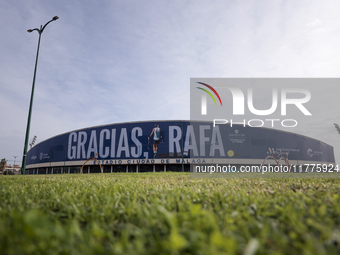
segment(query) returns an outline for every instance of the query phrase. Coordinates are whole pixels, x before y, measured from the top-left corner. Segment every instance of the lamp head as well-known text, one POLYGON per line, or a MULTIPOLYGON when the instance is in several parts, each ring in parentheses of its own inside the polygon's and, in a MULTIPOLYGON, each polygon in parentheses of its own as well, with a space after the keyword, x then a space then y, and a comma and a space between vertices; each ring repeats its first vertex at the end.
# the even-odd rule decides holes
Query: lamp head
POLYGON ((60 18, 57 16, 55 16, 51 19, 54 21, 60 18))
POLYGON ((30 33, 34 31, 32 29, 28 29, 28 30, 26 31, 30 33))

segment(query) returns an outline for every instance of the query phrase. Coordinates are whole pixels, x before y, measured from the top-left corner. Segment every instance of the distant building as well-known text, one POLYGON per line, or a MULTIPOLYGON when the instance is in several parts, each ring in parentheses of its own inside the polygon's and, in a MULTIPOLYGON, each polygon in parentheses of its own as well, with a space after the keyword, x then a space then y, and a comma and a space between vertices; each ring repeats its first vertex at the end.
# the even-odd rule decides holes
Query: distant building
POLYGON ((8 172, 12 173, 16 175, 21 173, 21 166, 17 165, 7 165, 7 163, 4 167, 4 169, 1 173, 0 171, 0 174, 4 174, 4 172, 8 172))

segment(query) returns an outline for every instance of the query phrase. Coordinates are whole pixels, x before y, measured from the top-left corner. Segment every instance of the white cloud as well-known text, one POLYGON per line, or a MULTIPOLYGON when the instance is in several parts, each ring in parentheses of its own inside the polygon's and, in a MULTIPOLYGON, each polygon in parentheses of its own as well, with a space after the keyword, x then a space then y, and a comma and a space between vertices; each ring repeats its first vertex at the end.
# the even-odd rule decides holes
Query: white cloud
POLYGON ((322 23, 319 19, 315 19, 313 22, 307 24, 306 26, 315 26, 321 23, 322 23))

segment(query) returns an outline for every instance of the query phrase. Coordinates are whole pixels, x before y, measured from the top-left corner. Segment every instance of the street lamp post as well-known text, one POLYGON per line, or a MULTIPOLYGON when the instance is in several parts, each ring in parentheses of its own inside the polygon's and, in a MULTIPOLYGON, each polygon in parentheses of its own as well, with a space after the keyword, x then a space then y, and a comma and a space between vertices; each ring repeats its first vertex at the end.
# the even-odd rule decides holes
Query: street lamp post
POLYGON ((13 156, 14 158, 14 165, 15 167, 15 163, 17 156, 13 156))
POLYGON ((34 30, 38 31, 39 35, 38 45, 37 50, 35 66, 33 79, 31 95, 30 102, 28 117, 27 124, 25 139, 24 149, 23 154, 22 166, 21 170, 21 174, 24 174, 25 172, 26 162, 26 158, 28 143, 30 127, 31 116, 32 106, 33 102, 34 90, 36 75, 37 65, 38 61, 39 49, 40 45, 41 35, 46 26, 51 22, 56 20, 60 17, 56 16, 55 15, 52 19, 43 26, 41 25, 39 30, 38 28, 26 30, 30 33, 34 31, 34 30))
POLYGON ((12 156, 14 157, 13 170, 13 174, 15 171, 15 163, 17 156, 12 156))

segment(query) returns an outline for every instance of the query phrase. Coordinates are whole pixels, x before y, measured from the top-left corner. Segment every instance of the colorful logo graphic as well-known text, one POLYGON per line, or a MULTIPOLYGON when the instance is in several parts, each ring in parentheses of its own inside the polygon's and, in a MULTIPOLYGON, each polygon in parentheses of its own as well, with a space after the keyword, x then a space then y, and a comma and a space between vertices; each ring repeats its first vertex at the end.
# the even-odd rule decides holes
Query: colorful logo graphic
MULTIPOLYGON (((196 82, 207 87, 212 91, 213 91, 218 98, 220 102, 220 103, 222 107, 222 102, 220 97, 216 90, 211 86, 207 84, 200 82, 196 82)), ((197 88, 202 90, 209 94, 213 100, 215 104, 216 105, 217 105, 216 101, 213 95, 207 90, 203 88, 199 87, 197 87, 197 88)))
MULTIPOLYGON (((207 113, 207 101, 205 93, 203 96, 202 94, 201 109, 201 113, 202 115, 206 115, 207 113)), ((222 102, 220 97, 216 90, 211 86, 207 84, 200 82, 196 82, 198 83, 205 86, 211 90, 218 98, 221 105, 222 107, 222 102)), ((199 87, 195 87, 206 92, 213 100, 216 106, 217 106, 216 100, 215 99, 212 93, 206 89, 199 87)))

